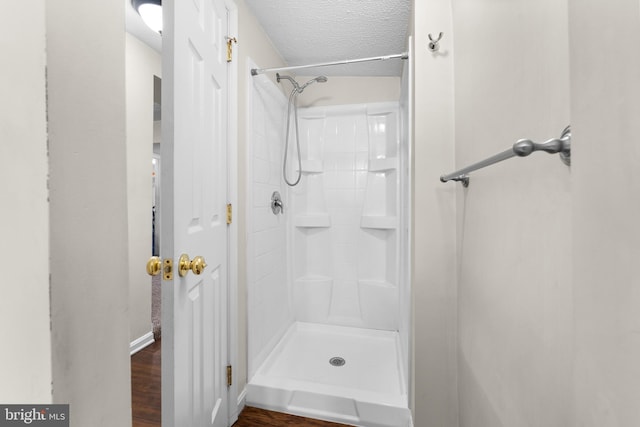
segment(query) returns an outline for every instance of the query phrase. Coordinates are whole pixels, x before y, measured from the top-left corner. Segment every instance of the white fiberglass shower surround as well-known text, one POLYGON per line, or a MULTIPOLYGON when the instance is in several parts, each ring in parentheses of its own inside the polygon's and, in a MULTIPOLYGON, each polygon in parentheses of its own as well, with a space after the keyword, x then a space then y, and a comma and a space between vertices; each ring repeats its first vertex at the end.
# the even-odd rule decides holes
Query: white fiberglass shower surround
MULTIPOLYGON (((408 76, 404 71, 400 100, 393 102, 302 108, 298 109, 302 177, 298 186, 288 187, 282 178, 287 100, 280 88, 264 75, 253 76, 249 89, 250 118, 248 127, 247 220, 248 368, 247 404, 309 417, 369 427, 407 427, 411 424, 408 403, 410 332, 409 228, 409 175, 408 76), (271 210, 271 198, 276 190, 282 195, 283 212, 276 214, 271 210)), ((298 171, 297 161, 289 161, 288 175, 295 176, 298 171)), ((290 143, 289 159, 294 159, 296 144, 290 143)))

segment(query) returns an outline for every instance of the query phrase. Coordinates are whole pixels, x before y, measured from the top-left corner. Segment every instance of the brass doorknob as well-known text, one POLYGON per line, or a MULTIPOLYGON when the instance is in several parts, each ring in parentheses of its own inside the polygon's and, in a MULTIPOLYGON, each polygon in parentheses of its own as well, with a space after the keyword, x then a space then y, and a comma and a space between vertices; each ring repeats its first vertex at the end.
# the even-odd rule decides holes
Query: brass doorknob
POLYGON ((161 273, 161 262, 160 258, 156 256, 151 256, 146 265, 146 269, 147 273, 151 276, 155 276, 161 273))
POLYGON ((196 256, 191 262, 190 268, 195 275, 199 275, 203 272, 207 265, 203 257, 201 256, 196 256))
POLYGON ((193 260, 189 260, 189 256, 186 254, 182 254, 179 259, 178 267, 179 275, 182 277, 186 276, 190 269, 195 275, 199 275, 203 272, 207 265, 203 257, 201 256, 196 256, 193 260))

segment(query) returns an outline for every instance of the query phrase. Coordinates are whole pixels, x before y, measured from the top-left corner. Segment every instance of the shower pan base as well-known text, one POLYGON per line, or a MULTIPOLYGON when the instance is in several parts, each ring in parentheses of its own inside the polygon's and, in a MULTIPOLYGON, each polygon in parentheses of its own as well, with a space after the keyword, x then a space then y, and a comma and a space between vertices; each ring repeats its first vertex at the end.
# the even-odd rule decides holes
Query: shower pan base
POLYGON ((351 425, 373 427, 409 427, 411 422, 406 386, 401 373, 398 334, 395 332, 296 322, 291 326, 277 346, 247 385, 247 404, 251 406, 351 425))

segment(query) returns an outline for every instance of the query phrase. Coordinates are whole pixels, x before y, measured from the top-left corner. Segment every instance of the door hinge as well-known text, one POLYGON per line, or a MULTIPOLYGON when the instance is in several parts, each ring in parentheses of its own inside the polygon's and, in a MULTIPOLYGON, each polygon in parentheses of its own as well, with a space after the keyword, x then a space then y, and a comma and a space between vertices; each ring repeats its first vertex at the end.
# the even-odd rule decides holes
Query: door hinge
POLYGON ((232 367, 231 365, 227 365, 227 385, 229 388, 232 384, 232 367))
POLYGON ((232 204, 228 203, 226 209, 226 222, 228 225, 232 223, 233 217, 233 212, 232 204))
POLYGON ((232 44, 235 43, 237 44, 237 40, 235 37, 231 37, 227 36, 226 38, 227 42, 227 62, 232 62, 233 56, 233 49, 232 44))

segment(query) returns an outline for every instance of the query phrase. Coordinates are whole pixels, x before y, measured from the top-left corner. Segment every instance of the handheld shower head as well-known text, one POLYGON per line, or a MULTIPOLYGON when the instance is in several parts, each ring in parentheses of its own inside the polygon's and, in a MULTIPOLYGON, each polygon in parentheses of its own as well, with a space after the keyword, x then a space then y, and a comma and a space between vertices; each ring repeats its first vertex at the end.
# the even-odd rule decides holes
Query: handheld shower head
POLYGON ((328 81, 328 78, 325 76, 319 76, 310 80, 300 87, 298 91, 300 93, 308 86, 311 84, 316 83, 314 82, 324 83, 328 81))
POLYGON ((277 82, 280 83, 282 78, 290 81, 294 87, 290 93, 287 111, 287 118, 285 142, 283 166, 283 178, 287 185, 294 186, 300 182, 302 175, 302 168, 298 124, 298 119, 296 101, 298 95, 302 93, 305 88, 309 85, 316 82, 324 83, 328 80, 326 76, 319 76, 312 79, 307 82, 302 86, 299 85, 294 78, 276 73, 277 82), (295 137, 297 149, 298 169, 297 180, 290 182, 287 176, 287 161, 289 142, 289 134, 291 115, 291 110, 293 109, 295 137))
POLYGON ((291 82, 294 87, 294 91, 298 94, 302 93, 305 88, 311 84, 317 82, 324 83, 328 81, 327 76, 319 76, 312 79, 305 83, 304 85, 300 86, 295 79, 289 76, 285 75, 281 75, 278 73, 276 73, 277 82, 280 83, 283 78, 291 82))

